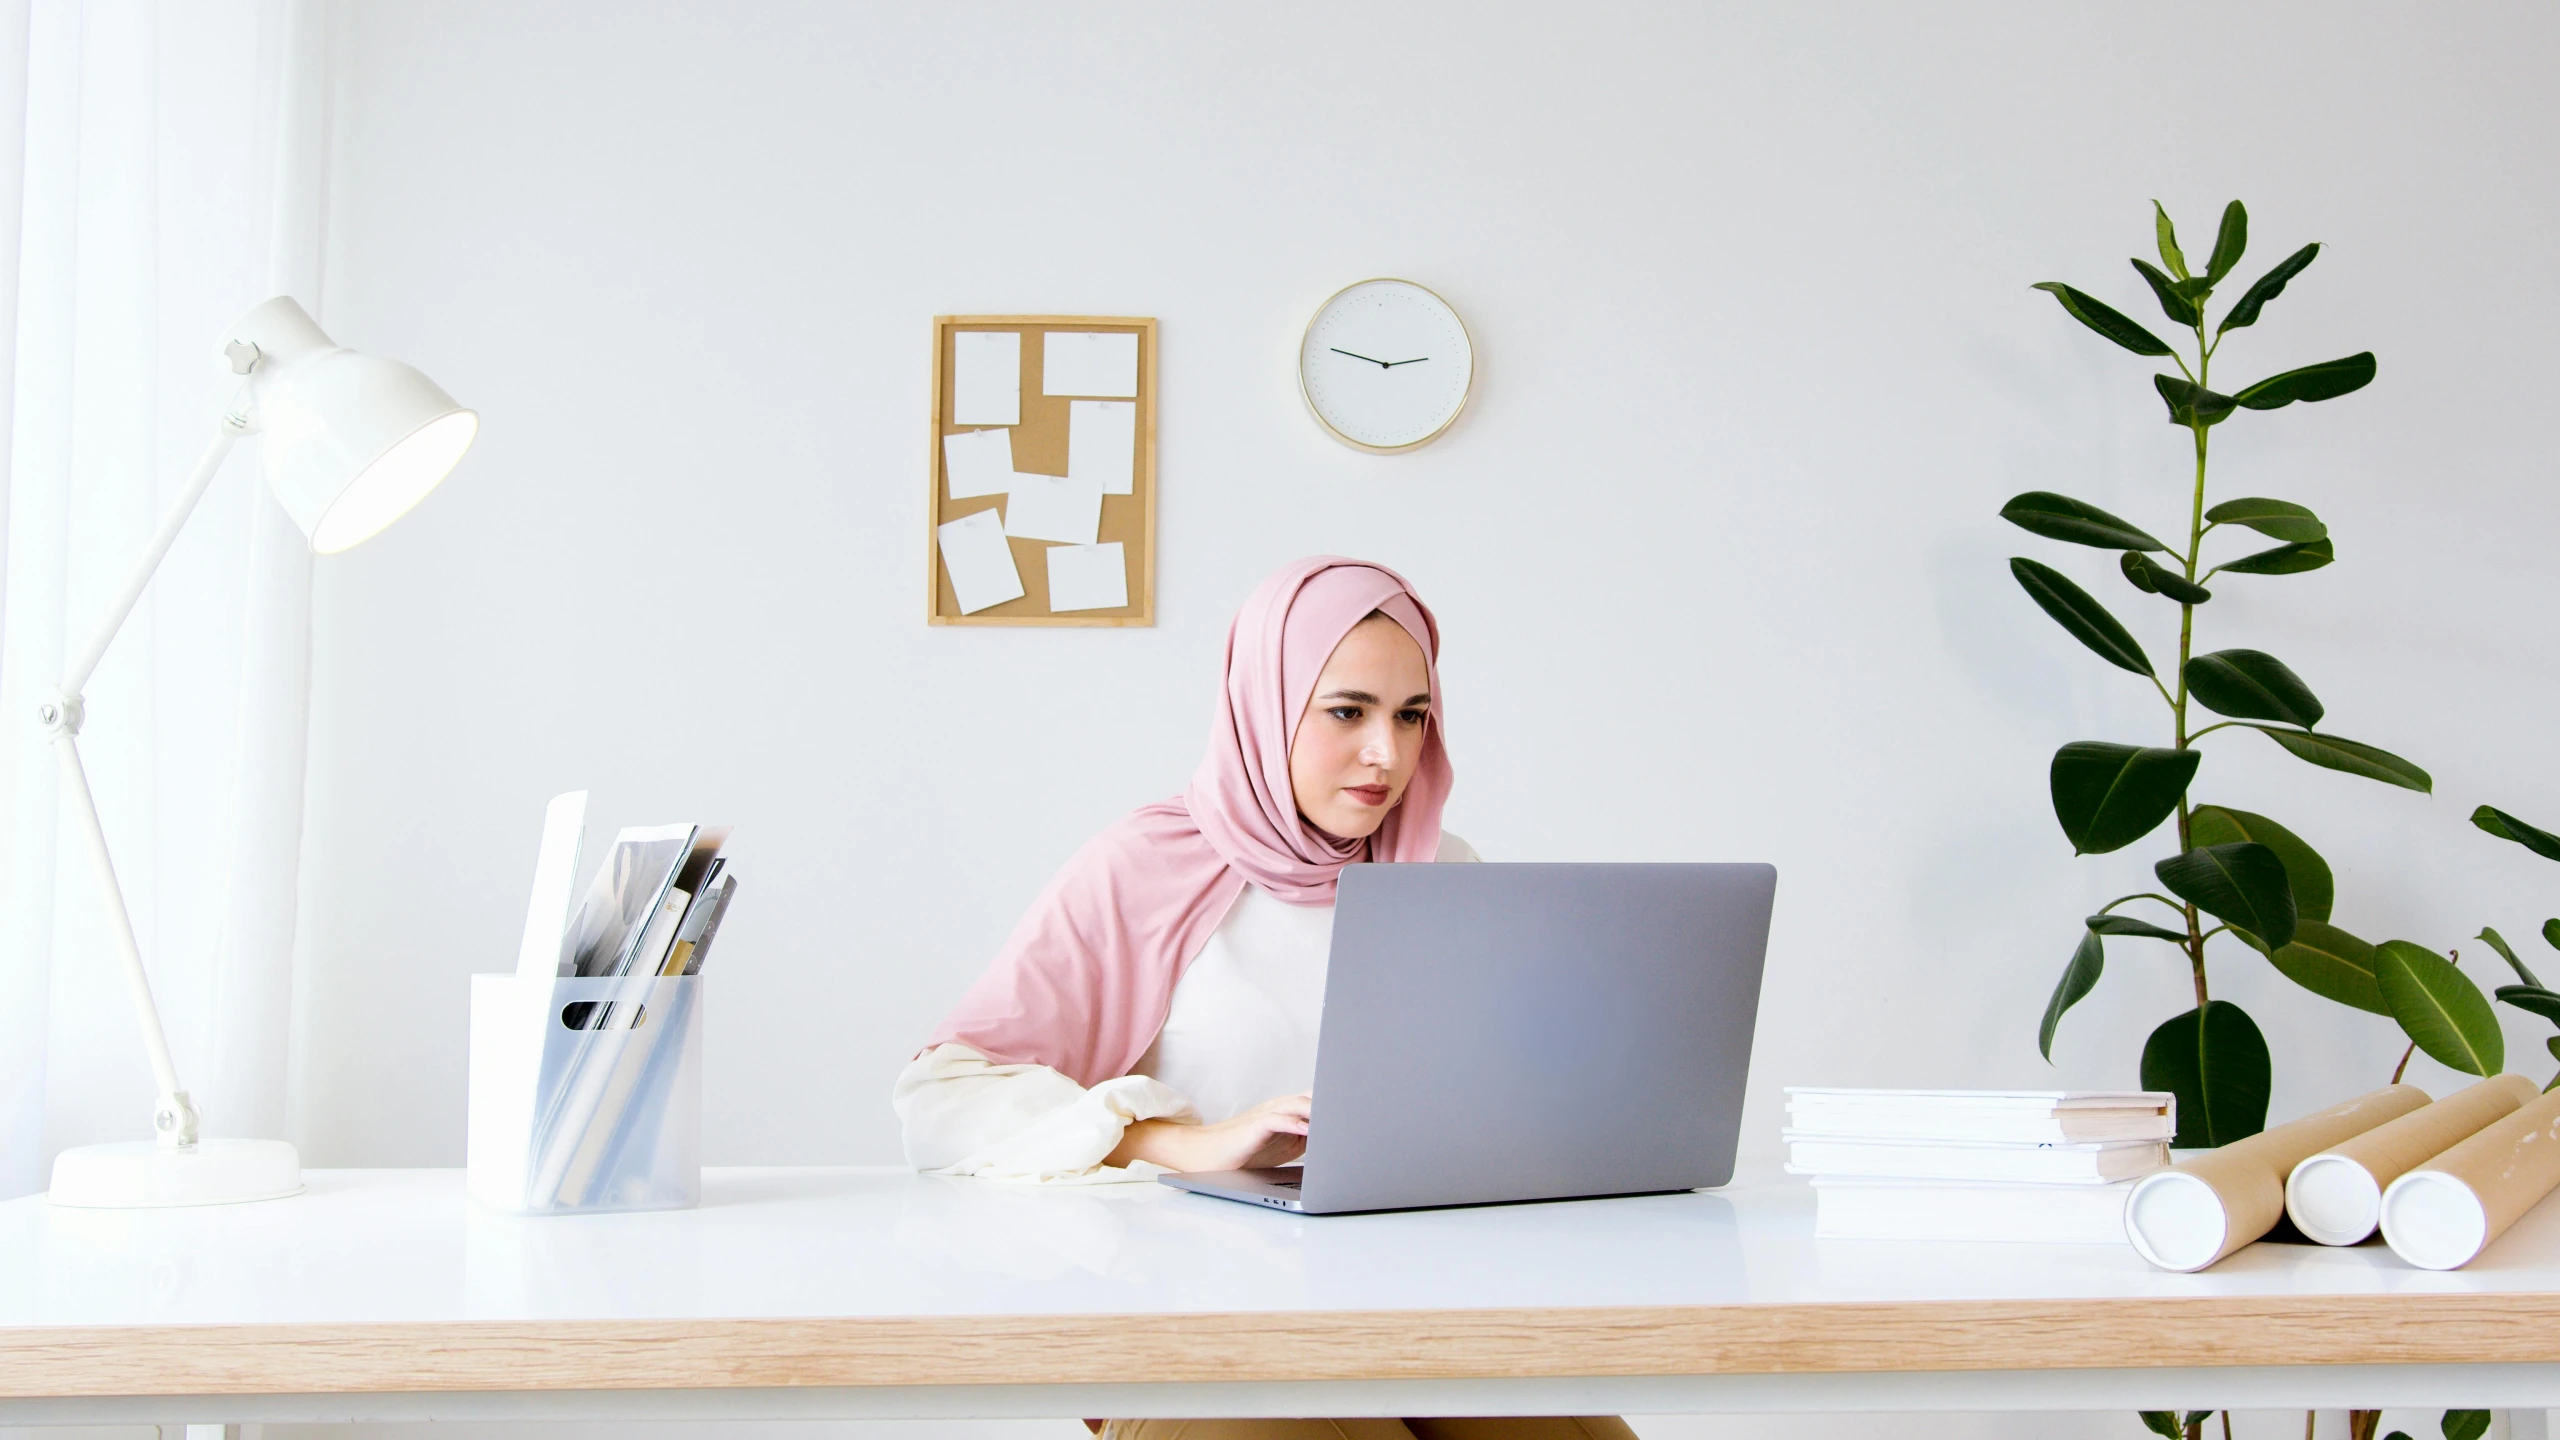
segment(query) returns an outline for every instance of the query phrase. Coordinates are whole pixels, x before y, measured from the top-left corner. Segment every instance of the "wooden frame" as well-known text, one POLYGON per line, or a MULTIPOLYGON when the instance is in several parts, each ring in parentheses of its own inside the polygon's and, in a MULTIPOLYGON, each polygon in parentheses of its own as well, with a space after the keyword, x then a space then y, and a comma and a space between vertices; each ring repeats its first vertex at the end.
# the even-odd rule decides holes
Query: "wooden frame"
POLYGON ((1150 317, 1043 315, 941 315, 934 318, 927 552, 927 622, 934 625, 1117 627, 1153 625, 1157 495, 1157 321, 1150 317), (952 519, 1002 504, 1002 496, 948 500, 942 437, 974 427, 950 423, 954 333, 1005 329, 1025 335, 1021 423, 1013 427, 1017 468, 1047 474, 1065 473, 1068 398, 1040 395, 1041 341, 1049 331, 1097 331, 1135 333, 1138 337, 1136 471, 1130 496, 1105 495, 1100 540, 1123 543, 1128 564, 1130 605, 1118 609, 1056 613, 1049 612, 1044 541, 1009 539, 1025 593, 1021 598, 963 615, 944 571, 936 529, 952 519))
POLYGON ((2155 1369, 2272 1366, 2550 1364, 2560 1360, 2560 1294, 2388 1292, 2283 1296, 1816 1303, 1533 1309, 799 1318, 166 1325, 0 1329, 0 1398, 496 1392, 539 1390, 721 1390, 747 1387, 1079 1384, 1125 1372, 1130 1355, 1145 1355, 1144 1379, 1168 1383, 2155 1369))

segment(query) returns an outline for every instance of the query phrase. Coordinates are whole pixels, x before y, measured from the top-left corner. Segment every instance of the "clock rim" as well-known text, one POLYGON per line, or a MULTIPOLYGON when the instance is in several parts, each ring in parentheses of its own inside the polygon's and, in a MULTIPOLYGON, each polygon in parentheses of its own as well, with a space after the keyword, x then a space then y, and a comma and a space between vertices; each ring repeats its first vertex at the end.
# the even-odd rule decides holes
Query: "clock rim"
POLYGON ((1429 444, 1447 432, 1465 412, 1479 371, 1472 333, 1460 311, 1443 296, 1426 285, 1397 276, 1373 276, 1343 285, 1316 306, 1302 330, 1299 355, 1293 366, 1304 405, 1327 434, 1344 445, 1370 454, 1402 454, 1429 444), (1423 293, 1442 306, 1458 324, 1470 358, 1467 384, 1458 401, 1440 425, 1419 439, 1393 446, 1375 445, 1344 434, 1327 419, 1308 391, 1306 348, 1316 322, 1350 290, 1381 283, 1406 286, 1423 293))

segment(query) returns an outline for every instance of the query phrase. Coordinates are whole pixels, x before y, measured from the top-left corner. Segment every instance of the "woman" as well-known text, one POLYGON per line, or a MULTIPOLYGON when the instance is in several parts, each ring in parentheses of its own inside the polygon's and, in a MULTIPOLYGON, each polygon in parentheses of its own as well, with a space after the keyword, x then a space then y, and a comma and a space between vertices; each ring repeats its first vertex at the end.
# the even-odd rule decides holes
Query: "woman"
MULTIPOLYGON (((1209 749, 1184 796, 1135 810, 1080 850, 1035 902, 994 962, 900 1076, 894 1094, 909 1162, 925 1171, 1027 1180, 1083 1182, 1287 1164, 1304 1153, 1336 878, 1347 863, 1475 860, 1472 850, 1440 827, 1453 776, 1442 741, 1435 619, 1399 576, 1377 565, 1323 556, 1288 565, 1253 592, 1231 626, 1224 686, 1209 749)), ((1125 1440, 1317 1436, 1332 1440, 1472 1440, 1472 1436, 1632 1436, 1616 1419, 1127 1422, 1112 1427, 1125 1440)))

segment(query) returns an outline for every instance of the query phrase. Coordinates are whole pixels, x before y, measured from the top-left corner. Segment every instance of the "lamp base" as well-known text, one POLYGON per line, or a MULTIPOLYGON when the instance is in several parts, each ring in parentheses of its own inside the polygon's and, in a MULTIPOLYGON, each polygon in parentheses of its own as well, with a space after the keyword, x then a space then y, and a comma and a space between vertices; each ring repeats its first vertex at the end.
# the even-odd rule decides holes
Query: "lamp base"
POLYGON ((173 1149, 148 1141, 89 1145, 64 1150, 55 1159, 48 1198, 52 1204, 80 1208, 146 1208, 211 1205, 281 1198, 303 1190, 297 1151, 290 1143, 272 1140, 206 1139, 187 1149, 173 1149))

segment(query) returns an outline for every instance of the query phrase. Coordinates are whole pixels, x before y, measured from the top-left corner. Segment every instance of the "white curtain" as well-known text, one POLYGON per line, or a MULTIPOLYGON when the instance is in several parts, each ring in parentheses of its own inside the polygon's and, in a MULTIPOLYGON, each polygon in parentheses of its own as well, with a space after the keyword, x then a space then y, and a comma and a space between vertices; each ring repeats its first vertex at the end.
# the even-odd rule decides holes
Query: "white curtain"
MULTIPOLYGON (((31 719, 71 652, 85 642, 236 385, 214 351, 227 323, 270 294, 293 293, 319 316, 328 103, 326 10, 315 0, 0 0, 0 337, 1 456, 0 635, 0 1197, 44 1189, 52 1153, 69 1144, 147 1137, 154 1087, 136 1024, 113 973, 99 890, 57 802, 55 760, 31 719)), ((211 1134, 291 1138, 292 957, 307 714, 309 559, 300 537, 259 480, 255 439, 239 446, 86 689, 85 759, 179 1070, 211 1134)))

